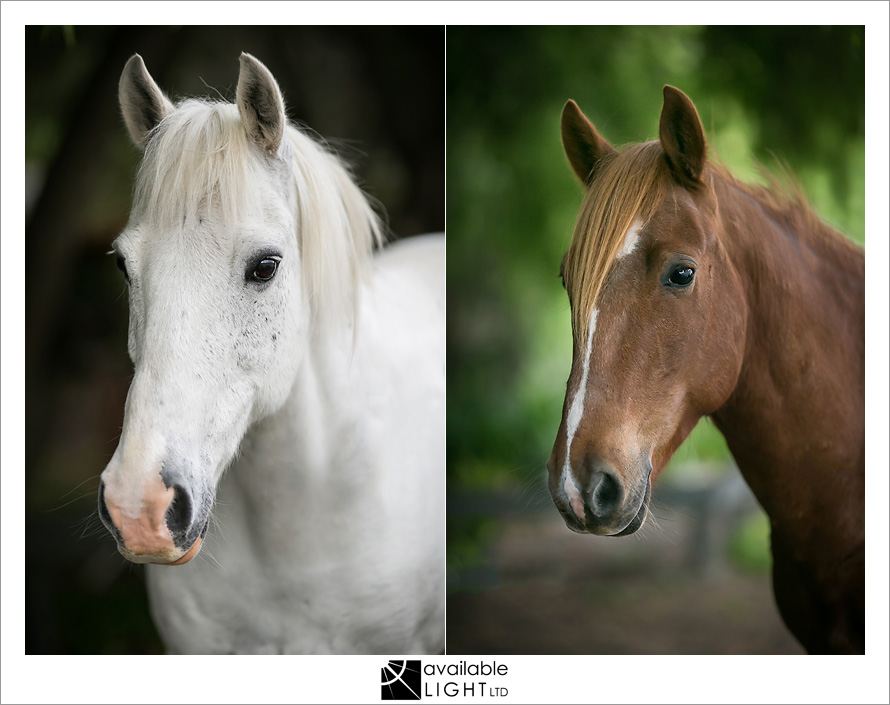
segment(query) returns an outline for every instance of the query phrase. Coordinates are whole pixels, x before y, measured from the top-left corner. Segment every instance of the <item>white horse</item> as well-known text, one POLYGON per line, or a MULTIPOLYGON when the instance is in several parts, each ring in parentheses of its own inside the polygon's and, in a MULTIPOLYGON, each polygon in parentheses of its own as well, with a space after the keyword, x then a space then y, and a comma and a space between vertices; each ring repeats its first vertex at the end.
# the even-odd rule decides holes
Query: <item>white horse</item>
POLYGON ((381 240, 379 223, 363 194, 335 156, 287 121, 282 95, 266 66, 242 53, 236 104, 189 99, 173 105, 156 85, 138 54, 128 61, 120 82, 120 103, 131 138, 143 151, 129 224, 112 245, 130 288, 129 352, 135 368, 118 447, 102 475, 98 511, 126 559, 146 566, 152 614, 170 653, 439 653, 444 649, 445 327, 444 236, 423 236, 371 253, 381 240))

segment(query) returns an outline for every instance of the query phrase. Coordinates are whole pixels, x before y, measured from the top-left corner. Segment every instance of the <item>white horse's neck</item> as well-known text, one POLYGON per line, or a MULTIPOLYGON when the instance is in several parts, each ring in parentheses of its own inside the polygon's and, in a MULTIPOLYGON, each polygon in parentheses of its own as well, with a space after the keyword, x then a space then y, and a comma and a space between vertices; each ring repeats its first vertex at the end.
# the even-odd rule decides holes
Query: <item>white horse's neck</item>
POLYGON ((346 327, 315 337, 306 352, 288 399, 280 410, 254 425, 244 439, 239 457, 220 482, 216 505, 202 553, 183 570, 164 568, 148 571, 153 595, 164 596, 167 613, 157 606, 163 632, 185 651, 208 649, 204 641, 192 643, 192 634, 241 634, 237 644, 213 644, 212 650, 246 652, 270 642, 286 653, 385 653, 394 652, 425 653, 441 650, 444 600, 444 409, 445 405, 444 296, 444 242, 440 239, 420 239, 387 249, 375 262, 374 286, 363 292, 357 333, 346 327), (194 606, 194 590, 202 590, 200 605, 194 606))
MULTIPOLYGON (((248 503, 261 502, 280 525, 281 516, 290 516, 294 530, 317 514, 347 509, 353 500, 358 501, 361 486, 369 480, 370 468, 362 467, 367 461, 370 441, 363 405, 366 388, 358 383, 365 351, 360 343, 352 345, 352 332, 344 328, 315 337, 308 349, 288 398, 281 409, 257 423, 243 440, 240 458, 229 472, 240 476, 234 479, 238 491, 248 503), (276 505, 286 505, 282 513, 276 505)), ((261 516, 249 524, 249 530, 263 534, 266 530, 261 516)), ((269 532, 278 531, 279 527, 269 527, 269 532)))

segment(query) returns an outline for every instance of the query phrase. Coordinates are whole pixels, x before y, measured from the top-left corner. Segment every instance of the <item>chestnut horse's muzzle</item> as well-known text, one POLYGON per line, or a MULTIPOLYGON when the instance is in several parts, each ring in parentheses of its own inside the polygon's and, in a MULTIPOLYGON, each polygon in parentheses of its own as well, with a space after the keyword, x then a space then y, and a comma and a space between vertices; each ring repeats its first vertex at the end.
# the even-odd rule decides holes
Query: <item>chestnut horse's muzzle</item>
POLYGON ((611 465, 599 459, 589 459, 580 473, 566 467, 559 473, 549 471, 549 486, 552 498, 569 529, 579 533, 589 533, 606 536, 622 536, 634 533, 642 526, 647 515, 651 494, 651 465, 648 461, 640 471, 633 474, 636 478, 627 480, 611 465))

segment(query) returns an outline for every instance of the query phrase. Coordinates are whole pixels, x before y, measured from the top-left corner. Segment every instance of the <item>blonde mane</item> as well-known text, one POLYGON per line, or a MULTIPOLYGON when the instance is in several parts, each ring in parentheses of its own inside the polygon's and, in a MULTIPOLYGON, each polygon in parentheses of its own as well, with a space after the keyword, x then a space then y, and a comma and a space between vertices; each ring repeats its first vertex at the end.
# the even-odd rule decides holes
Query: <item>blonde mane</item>
POLYGON ((563 276, 572 306, 573 328, 576 341, 580 344, 586 339, 590 316, 626 234, 635 220, 645 225, 665 199, 670 178, 659 142, 648 142, 629 146, 621 151, 605 157, 584 197, 574 229, 572 240, 563 265, 563 276))
MULTIPOLYGON (((249 141, 235 104, 197 99, 183 100, 153 131, 136 177, 133 211, 139 218, 163 228, 176 228, 208 211, 218 209, 224 223, 235 225, 262 213, 267 197, 268 174, 276 165, 249 141)), ((295 208, 305 290, 314 316, 319 317, 322 310, 333 312, 355 309, 359 285, 369 274, 373 248, 383 245, 383 228, 370 203, 340 159, 319 142, 289 123, 282 152, 292 162, 289 175, 282 169, 286 199, 295 208)))

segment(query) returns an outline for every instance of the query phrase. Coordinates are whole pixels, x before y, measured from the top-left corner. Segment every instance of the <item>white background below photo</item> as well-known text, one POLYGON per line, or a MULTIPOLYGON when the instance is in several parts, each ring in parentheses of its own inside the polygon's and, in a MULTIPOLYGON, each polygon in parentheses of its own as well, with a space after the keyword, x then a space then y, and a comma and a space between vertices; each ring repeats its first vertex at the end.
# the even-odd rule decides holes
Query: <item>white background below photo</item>
MULTIPOLYGON (((826 667, 825 659, 751 656, 742 663, 732 656, 704 661, 697 657, 648 656, 630 657, 553 656, 463 657, 417 657, 424 666, 496 663, 507 668, 501 676, 423 675, 420 701, 428 703, 725 703, 820 703, 885 702, 878 693, 886 668, 878 666, 872 658, 846 658, 841 666, 826 667)), ((175 701, 201 703, 381 703, 381 669, 392 659, 410 658, 410 654, 386 656, 195 657, 106 657, 103 661, 86 657, 29 657, 54 677, 18 684, 2 702, 145 703, 175 701)))

